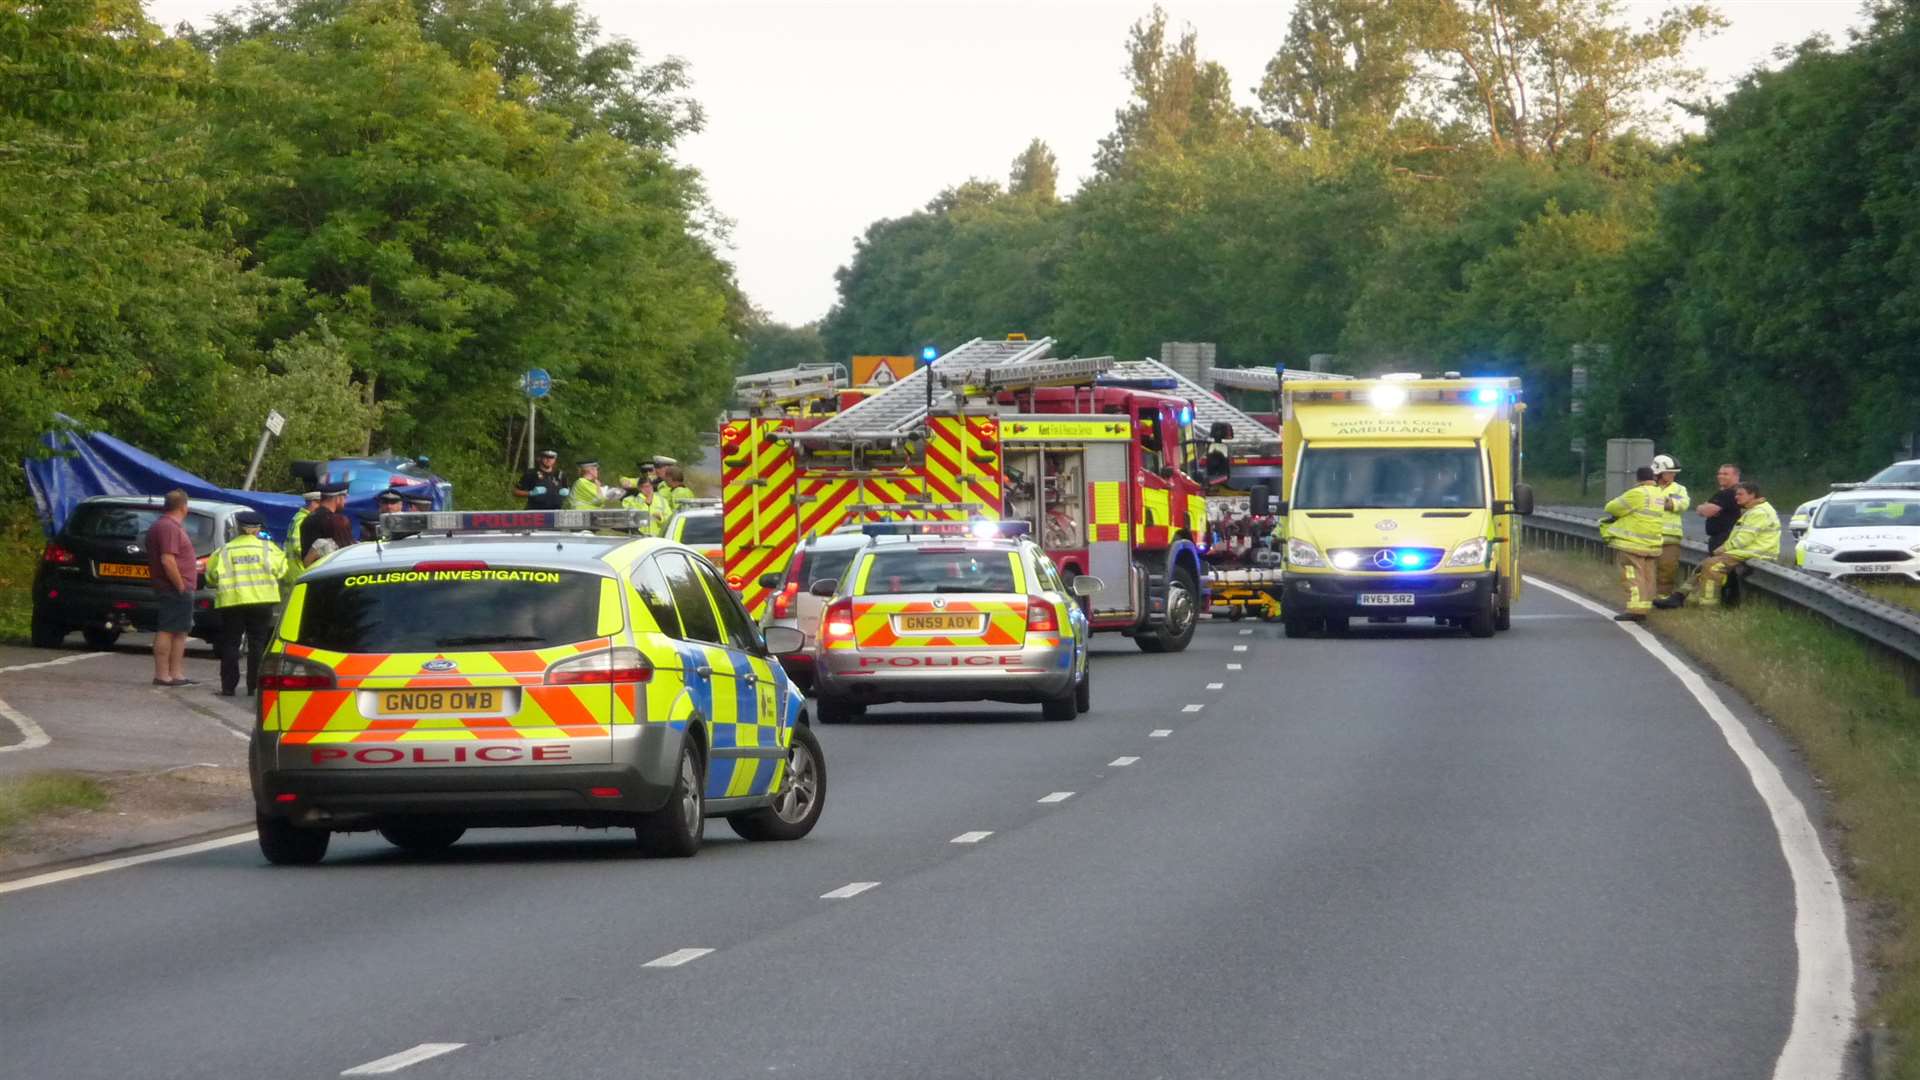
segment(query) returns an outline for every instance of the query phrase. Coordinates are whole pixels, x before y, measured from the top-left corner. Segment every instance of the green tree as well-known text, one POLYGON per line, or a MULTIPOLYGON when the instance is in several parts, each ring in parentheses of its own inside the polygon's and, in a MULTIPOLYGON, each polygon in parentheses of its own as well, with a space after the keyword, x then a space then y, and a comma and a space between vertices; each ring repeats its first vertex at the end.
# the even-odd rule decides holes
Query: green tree
POLYGON ((1056 156, 1042 139, 1035 138, 1012 163, 1008 188, 1010 194, 1051 202, 1057 201, 1059 172, 1056 156))
POLYGON ((1392 125, 1407 104, 1418 69, 1419 51, 1403 7, 1386 0, 1301 0, 1295 5, 1284 44, 1268 64, 1258 92, 1266 121, 1297 142, 1308 142, 1359 127, 1379 129, 1392 125))
POLYGON ((1131 28, 1127 45, 1131 100, 1116 113, 1116 130, 1100 142, 1095 164, 1101 177, 1116 177, 1141 160, 1244 139, 1253 124, 1247 112, 1233 103, 1230 77, 1222 64, 1199 58, 1196 33, 1189 27, 1176 39, 1170 39, 1167 14, 1157 3, 1149 14, 1131 28))
MULTIPOLYGON (((745 327, 746 351, 739 369, 739 374, 751 374, 825 363, 828 359, 818 322, 796 326, 781 323, 756 310, 745 327)), ((845 358, 837 358, 843 364, 845 358)))

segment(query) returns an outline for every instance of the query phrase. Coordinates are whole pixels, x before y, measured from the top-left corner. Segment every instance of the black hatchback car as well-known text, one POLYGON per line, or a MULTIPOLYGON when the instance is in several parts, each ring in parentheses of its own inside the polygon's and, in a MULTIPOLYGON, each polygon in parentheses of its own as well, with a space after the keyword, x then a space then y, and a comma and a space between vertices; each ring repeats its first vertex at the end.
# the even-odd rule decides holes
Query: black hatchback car
MULTIPOLYGON (((97 496, 79 503, 59 533, 45 546, 34 580, 31 637, 37 647, 57 647, 74 629, 82 632, 89 646, 110 648, 125 630, 153 631, 157 612, 144 538, 148 529, 161 512, 161 498, 97 496)), ((183 525, 192 541, 202 570, 208 556, 238 533, 235 516, 249 508, 229 502, 193 500, 183 525)), ((220 627, 211 589, 202 589, 196 594, 193 636, 212 642, 220 627)))

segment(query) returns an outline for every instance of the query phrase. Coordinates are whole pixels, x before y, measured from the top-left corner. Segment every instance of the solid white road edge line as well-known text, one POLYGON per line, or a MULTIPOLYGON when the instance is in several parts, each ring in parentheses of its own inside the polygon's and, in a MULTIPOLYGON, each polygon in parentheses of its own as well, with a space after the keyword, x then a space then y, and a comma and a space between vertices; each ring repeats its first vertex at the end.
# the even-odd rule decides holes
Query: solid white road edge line
POLYGON ((1156 738, 1164 738, 1169 737, 1172 733, 1172 729, 1155 729, 1150 732, 1149 737, 1156 738))
POLYGON ((0 674, 58 666, 120 654, 112 652, 87 652, 63 656, 52 660, 0 667, 0 674))
POLYGON ((1109 767, 1125 767, 1133 765, 1140 759, 1136 756, 1122 756, 1115 759, 1109 763, 1109 767))
POLYGON ((0 883, 0 895, 21 891, 158 861, 197 854, 255 840, 256 832, 250 828, 241 833, 133 855, 113 858, 38 875, 0 883))
POLYGON ((955 837, 949 842, 955 844, 975 844, 993 835, 993 831, 969 831, 955 837))
POLYGON ((397 1072, 412 1065, 434 1058, 464 1047, 466 1043, 423 1043, 407 1050, 344 1070, 338 1075, 349 1076, 381 1075, 397 1072))
POLYGON ((48 745, 51 741, 49 736, 35 721, 14 709, 3 701, 0 701, 0 719, 5 719, 20 731, 23 741, 10 745, 0 747, 0 753, 34 749, 48 745))
MULTIPOLYGON (((1794 928, 1798 965, 1792 1024, 1773 1071, 1774 1080, 1827 1080, 1839 1076, 1855 1027, 1856 1004, 1852 992, 1854 971, 1847 933, 1845 906, 1836 875, 1805 807, 1745 727, 1708 684, 1645 629, 1629 622, 1617 625, 1660 662, 1679 680, 1719 729, 1765 803, 1793 882, 1796 911, 1794 928)), ((1526 582, 1609 618, 1613 611, 1578 594, 1529 576, 1526 582)))
POLYGON ((820 895, 820 899, 844 899, 853 897, 880 885, 878 881, 856 881, 820 895))
POLYGON ((1036 801, 1043 804, 1050 803, 1058 803, 1063 802, 1072 797, 1075 792, 1067 791, 1057 791, 1048 794, 1036 801))
POLYGON ((640 966, 647 968, 676 968, 714 952, 713 948, 683 948, 649 961, 640 966))

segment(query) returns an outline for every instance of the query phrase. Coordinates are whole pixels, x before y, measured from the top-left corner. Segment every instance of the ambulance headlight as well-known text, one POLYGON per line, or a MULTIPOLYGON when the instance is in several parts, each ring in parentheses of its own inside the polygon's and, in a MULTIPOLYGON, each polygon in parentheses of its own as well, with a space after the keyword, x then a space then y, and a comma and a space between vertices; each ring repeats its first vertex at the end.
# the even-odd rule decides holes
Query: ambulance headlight
POLYGON ((1354 569, 1359 565, 1360 559, 1357 553, 1350 551, 1335 552, 1332 558, 1332 563, 1335 568, 1346 570, 1354 569))
POLYGON ((1311 543, 1301 539, 1289 539, 1287 545, 1287 561, 1294 566, 1323 568, 1328 565, 1318 549, 1311 543))
POLYGON ((1486 561, 1489 545, 1486 537, 1475 537, 1457 544, 1446 561, 1448 567, 1466 567, 1483 565, 1486 561))
POLYGON ((1382 409, 1395 409, 1406 403, 1407 395, 1405 388, 1394 385, 1379 385, 1369 391, 1369 401, 1374 407, 1382 409))

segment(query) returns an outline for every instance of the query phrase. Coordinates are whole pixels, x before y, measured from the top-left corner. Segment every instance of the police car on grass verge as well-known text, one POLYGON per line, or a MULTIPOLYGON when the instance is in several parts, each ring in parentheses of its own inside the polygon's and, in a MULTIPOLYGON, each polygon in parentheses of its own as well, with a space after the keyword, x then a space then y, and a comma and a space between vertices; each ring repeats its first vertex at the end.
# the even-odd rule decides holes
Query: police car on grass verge
MULTIPOLYGON (((1856 483, 1840 483, 1831 485, 1831 491, 1835 492, 1880 487, 1899 487, 1920 488, 1920 458, 1892 463, 1863 481, 1856 483)), ((1811 526, 1812 519, 1822 505, 1831 497, 1830 493, 1802 503, 1792 513, 1787 522, 1788 532, 1797 540, 1804 535, 1811 526)))
POLYGON ((324 858, 331 832, 375 829, 404 850, 448 848, 470 827, 564 825, 634 828, 642 850, 658 856, 689 856, 699 850, 705 817, 721 817, 749 840, 798 840, 814 828, 827 793, 824 763, 804 705, 769 649, 799 647, 792 630, 769 630, 764 639, 711 564, 674 542, 603 534, 642 527, 641 510, 402 513, 383 519, 386 535, 406 538, 345 548, 304 573, 290 595, 264 667, 250 757, 260 845, 271 863, 304 865, 324 858))
POLYGON ((1795 561, 1802 569, 1825 576, 1902 575, 1920 582, 1920 482, 1910 486, 1876 487, 1837 491, 1824 498, 1812 512, 1807 529, 1796 544, 1795 561))
POLYGON ((1090 709, 1089 624, 1077 598, 1097 594, 1104 586, 1099 579, 1083 574, 1066 586, 1047 553, 1026 537, 1026 523, 973 523, 891 523, 865 526, 868 536, 903 538, 861 549, 840 582, 814 581, 812 592, 829 600, 814 645, 816 711, 822 723, 852 718, 878 703, 983 700, 1041 704, 1045 720, 1066 721, 1090 709))

